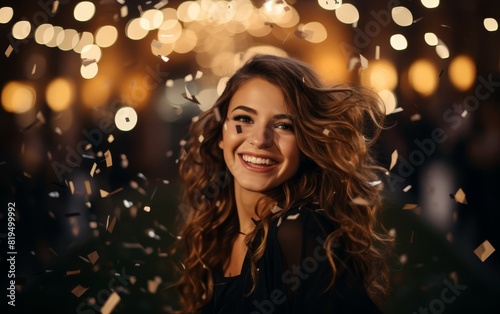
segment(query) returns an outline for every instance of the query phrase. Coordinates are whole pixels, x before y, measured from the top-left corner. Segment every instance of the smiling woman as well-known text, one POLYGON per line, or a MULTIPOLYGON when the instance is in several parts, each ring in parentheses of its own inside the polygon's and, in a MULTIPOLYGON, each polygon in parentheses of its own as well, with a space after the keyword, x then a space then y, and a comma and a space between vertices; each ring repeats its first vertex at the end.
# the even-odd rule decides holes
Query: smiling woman
POLYGON ((212 108, 204 113, 191 126, 185 154, 181 159, 180 174, 184 182, 183 207, 190 209, 180 232, 181 238, 175 249, 184 254, 182 275, 176 285, 181 293, 182 313, 378 313, 388 292, 389 278, 387 259, 393 242, 378 221, 381 199, 376 182, 384 169, 376 165, 369 149, 379 135, 385 114, 380 110, 379 100, 374 94, 360 87, 337 86, 326 88, 309 66, 295 59, 266 55, 255 55, 230 78, 224 91, 212 108), (225 173, 227 183, 219 187, 221 173, 225 173), (218 193, 201 193, 212 187, 218 193))

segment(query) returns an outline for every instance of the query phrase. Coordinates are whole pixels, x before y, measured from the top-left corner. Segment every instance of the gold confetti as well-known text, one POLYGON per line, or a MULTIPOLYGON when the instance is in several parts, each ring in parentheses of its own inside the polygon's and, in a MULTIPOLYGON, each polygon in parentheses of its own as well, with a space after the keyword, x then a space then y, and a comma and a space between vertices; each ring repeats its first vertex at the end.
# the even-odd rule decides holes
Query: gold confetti
MULTIPOLYGON (((106 230, 111 234, 113 232, 116 222, 116 217, 113 217, 113 218, 109 224, 108 226, 107 224, 106 230)), ((108 222, 109 220, 109 215, 108 217, 108 222)))
POLYGON ((69 181, 69 185, 71 193, 72 194, 74 194, 75 190, 75 189, 74 185, 72 181, 69 181))
POLYGON ((80 285, 78 285, 74 288, 73 288, 71 292, 77 297, 79 298, 82 295, 89 289, 80 285))
POLYGON ((455 194, 454 197, 457 203, 467 204, 466 197, 466 196, 464 192, 460 187, 455 194))
POLYGON ((107 150, 104 154, 106 162, 106 166, 109 167, 111 167, 113 163, 112 162, 112 158, 110 150, 107 150))
POLYGON ((153 294, 156 293, 157 289, 159 285, 162 281, 160 277, 159 276, 155 276, 154 280, 148 280, 148 289, 149 293, 153 294))
POLYGON ((98 251, 94 251, 86 256, 88 257, 88 258, 93 265, 96 263, 99 258, 99 256, 97 252, 98 251))
POLYGON ((92 195, 91 184, 90 186, 90 181, 86 180, 85 179, 84 184, 85 184, 86 192, 88 196, 92 195))
POLYGON ((31 75, 34 75, 36 73, 36 69, 37 67, 36 62, 33 66, 31 73, 31 75))
POLYGON ((375 48, 375 60, 379 60, 380 58, 380 47, 378 44, 375 48))
POLYGON ((398 157, 398 153, 397 150, 393 150, 395 151, 391 154, 391 161, 390 165, 389 170, 393 170, 391 169, 396 165, 398 157))
POLYGON ((57 0, 55 0, 53 4, 52 10, 52 14, 55 14, 57 11, 59 7, 59 1, 57 0))
POLYGON ((9 45, 6 50, 5 52, 5 56, 8 58, 9 58, 13 50, 13 49, 12 45, 9 45))
POLYGON ((403 190, 403 192, 408 192, 412 187, 412 185, 407 185, 403 190))
POLYGON ((150 212, 151 209, 150 206, 144 206, 144 211, 146 212, 150 212))
POLYGON ((114 136, 111 134, 110 134, 107 139, 108 143, 112 143, 114 140, 114 136))
POLYGON ((495 249, 488 240, 486 240, 474 250, 474 252, 479 259, 483 262, 495 251, 495 249))
POLYGON ((203 142, 204 138, 203 134, 202 136, 201 134, 198 138, 198 140, 201 144, 203 142))
POLYGON ((464 118, 468 115, 468 111, 466 110, 464 110, 461 115, 462 118, 464 118))
POLYGON ((90 176, 93 177, 95 173, 97 166, 97 165, 95 162, 92 167, 90 172, 90 176))
POLYGON ((330 131, 330 130, 325 128, 323 131, 323 134, 327 136, 329 135, 330 131))
POLYGON ((108 298, 105 303, 101 309, 101 313, 103 314, 107 314, 112 313, 112 312, 116 306, 120 301, 121 300, 120 297, 116 291, 114 291, 108 298))
POLYGON ((67 271, 66 274, 66 276, 71 276, 80 274, 80 270, 70 270, 72 271, 67 271))
POLYGON ((369 205, 369 202, 365 199, 359 196, 356 196, 356 197, 352 199, 352 203, 359 205, 369 205))
POLYGON ((100 194, 101 198, 104 198, 108 196, 109 194, 107 191, 100 189, 100 194))
POLYGON ((403 210, 409 210, 417 208, 419 206, 416 204, 405 204, 403 208, 403 210))

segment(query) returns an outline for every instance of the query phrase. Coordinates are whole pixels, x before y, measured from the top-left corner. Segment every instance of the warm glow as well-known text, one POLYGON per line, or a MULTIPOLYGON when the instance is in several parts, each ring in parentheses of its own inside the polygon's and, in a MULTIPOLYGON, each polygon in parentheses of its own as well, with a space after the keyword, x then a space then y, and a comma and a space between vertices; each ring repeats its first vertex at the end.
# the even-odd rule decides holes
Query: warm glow
POLYGON ((122 131, 129 131, 133 129, 136 125, 138 120, 138 117, 136 111, 131 107, 122 107, 116 112, 115 117, 115 124, 118 129, 122 131))
POLYGON ((388 90, 381 90, 378 94, 382 101, 382 104, 383 108, 382 109, 385 113, 387 115, 391 113, 396 109, 397 103, 396 97, 393 92, 392 92, 388 90))
POLYGON ((57 78, 50 83, 47 87, 46 94, 46 100, 49 107, 54 111, 61 111, 65 110, 70 106, 73 101, 75 92, 73 85, 69 80, 62 78, 57 78))
POLYGON ((384 60, 374 60, 369 63, 368 67, 361 72, 361 84, 365 86, 371 86, 374 90, 378 92, 384 90, 393 90, 397 85, 398 81, 398 77, 397 72, 393 64, 388 61, 384 60))
POLYGON ((190 52, 196 46, 198 38, 197 37, 196 33, 189 29, 184 29, 180 37, 179 38, 175 43, 174 47, 174 51, 181 54, 190 52))
POLYGON ((464 55, 460 55, 453 59, 450 65, 449 70, 449 76, 452 83, 458 90, 463 91, 468 90, 473 85, 476 75, 476 67, 474 62, 471 57, 464 55))
POLYGON ((110 96, 111 91, 109 82, 105 77, 99 76, 91 80, 86 80, 82 82, 82 86, 81 91, 82 102, 86 107, 91 108, 102 106, 106 104, 110 96))
POLYGON ((141 17, 140 22, 141 27, 146 30, 152 30, 156 29, 162 24, 163 20, 163 14, 160 10, 152 9, 144 12, 141 17))
POLYGON ((162 43, 174 43, 181 36, 182 32, 182 26, 178 20, 176 19, 168 19, 163 22, 159 28, 158 33, 158 41, 162 43))
POLYGON ((53 35, 49 42, 46 43, 46 46, 53 48, 61 44, 64 40, 64 34, 65 36, 64 30, 62 27, 58 26, 54 26, 53 29, 53 35))
POLYGON ((95 62, 96 62, 100 61, 102 54, 101 49, 99 46, 95 45, 88 45, 84 47, 83 48, 81 52, 81 59, 84 60, 95 60, 95 62))
POLYGON ((436 69, 434 65, 429 61, 421 59, 416 61, 410 66, 408 74, 409 82, 412 87, 419 93, 424 96, 429 96, 434 92, 437 87, 438 81, 438 74, 436 69))
POLYGON ((442 42, 439 42, 435 49, 436 49, 436 52, 441 59, 445 59, 449 58, 450 55, 449 50, 446 45, 442 42))
POLYGON ((342 5, 342 1, 322 0, 318 0, 318 2, 321 7, 322 8, 326 10, 333 10, 337 9, 342 5))
POLYGON ((2 105, 5 111, 18 114, 23 113, 29 110, 34 106, 36 99, 36 93, 33 87, 25 83, 13 81, 11 81, 4 86, 2 92, 1 99, 2 105))
POLYGON ((78 53, 81 53, 83 48, 88 45, 92 45, 94 41, 94 37, 92 33, 88 32, 83 32, 80 37, 79 41, 75 48, 73 50, 78 53))

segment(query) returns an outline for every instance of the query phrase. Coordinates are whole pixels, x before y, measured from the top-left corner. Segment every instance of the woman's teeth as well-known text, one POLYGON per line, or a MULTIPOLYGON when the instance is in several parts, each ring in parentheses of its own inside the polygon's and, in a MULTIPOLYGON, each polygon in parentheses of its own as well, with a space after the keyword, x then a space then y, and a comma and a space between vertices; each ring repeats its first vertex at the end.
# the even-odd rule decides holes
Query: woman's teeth
POLYGON ((248 163, 264 165, 271 165, 276 164, 276 162, 270 159, 254 157, 255 156, 242 155, 243 160, 248 163))

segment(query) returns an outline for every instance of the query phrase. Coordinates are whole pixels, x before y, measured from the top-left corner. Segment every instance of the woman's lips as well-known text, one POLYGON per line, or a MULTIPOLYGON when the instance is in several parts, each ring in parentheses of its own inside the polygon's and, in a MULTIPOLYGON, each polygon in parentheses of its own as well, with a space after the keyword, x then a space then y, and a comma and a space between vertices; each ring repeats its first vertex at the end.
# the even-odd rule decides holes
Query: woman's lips
POLYGON ((264 164, 255 164, 247 162, 244 160, 242 154, 238 154, 238 156, 243 166, 247 169, 251 171, 258 172, 267 172, 272 170, 278 166, 276 165, 280 164, 276 162, 275 163, 270 165, 264 164))

